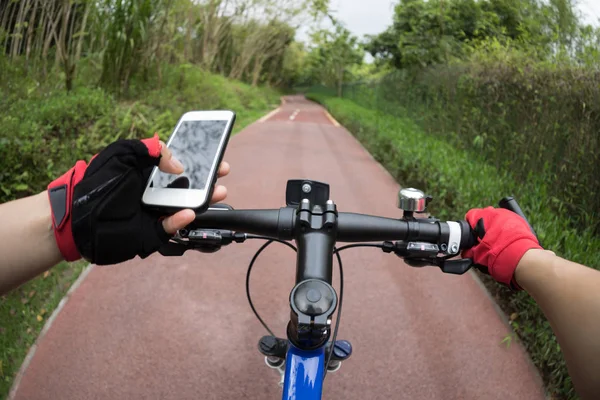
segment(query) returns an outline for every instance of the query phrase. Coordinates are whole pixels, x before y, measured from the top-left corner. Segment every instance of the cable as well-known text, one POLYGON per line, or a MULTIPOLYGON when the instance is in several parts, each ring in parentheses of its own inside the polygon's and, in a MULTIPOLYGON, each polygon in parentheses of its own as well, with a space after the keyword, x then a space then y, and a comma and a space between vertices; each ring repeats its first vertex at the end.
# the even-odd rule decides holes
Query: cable
POLYGON ((246 238, 249 239, 258 239, 267 240, 267 241, 280 243, 285 245, 292 249, 292 250, 297 251, 296 247, 290 243, 286 241, 270 237, 257 235, 249 234, 248 234, 246 238))
MULTIPOLYGON (((336 256, 338 263, 340 278, 339 300, 335 326, 332 337, 330 348, 326 358, 325 369, 323 378, 324 380, 327 374, 327 369, 332 357, 340 323, 343 301, 343 290, 344 286, 343 265, 339 252, 350 248, 363 247, 368 247, 383 248, 384 246, 380 244, 364 243, 354 243, 338 248, 334 247, 334 253, 336 256)), ((253 257, 248 267, 246 278, 246 293, 249 304, 256 317, 271 336, 276 336, 273 332, 259 315, 252 301, 250 293, 249 285, 252 268, 257 258, 268 246, 274 242, 282 243, 297 252, 297 248, 288 242, 270 237, 255 235, 248 235, 246 239, 259 239, 268 240, 258 250, 253 257)))
POLYGON ((282 240, 254 235, 248 235, 247 239, 264 239, 268 241, 263 244, 255 254, 252 259, 248 267, 246 278, 246 291, 247 299, 252 310, 256 317, 263 326, 271 336, 276 336, 273 332, 267 325, 261 317, 255 308, 251 298, 250 291, 250 277, 253 266, 255 262, 258 257, 268 246, 274 242, 276 242, 284 244, 296 251, 296 247, 289 243, 282 240))
POLYGON ((343 286, 344 282, 343 273, 343 266, 341 258, 339 254, 342 250, 359 247, 370 247, 381 248, 385 247, 381 244, 365 243, 356 243, 352 244, 346 245, 339 248, 334 247, 334 253, 336 256, 338 263, 340 276, 340 280, 339 301, 338 310, 336 318, 336 325, 332 336, 331 345, 329 352, 326 359, 325 368, 323 379, 325 379, 327 372, 327 368, 331 360, 337 336, 341 318, 342 307, 343 303, 343 286))
POLYGON ((351 248, 362 247, 373 247, 382 249, 385 247, 381 244, 367 243, 355 243, 347 245, 335 249, 334 252, 337 252, 351 248))
MULTIPOLYGON (((326 377, 329 364, 331 360, 337 336, 341 318, 342 307, 343 303, 343 285, 344 281, 343 276, 343 267, 341 258, 339 252, 345 248, 356 247, 360 247, 356 245, 348 245, 338 249, 334 247, 334 252, 337 258, 338 262, 340 277, 339 304, 336 319, 336 325, 332 337, 330 349, 326 359, 325 368, 323 379, 326 377)), ((371 245, 366 247, 372 247, 371 245)))

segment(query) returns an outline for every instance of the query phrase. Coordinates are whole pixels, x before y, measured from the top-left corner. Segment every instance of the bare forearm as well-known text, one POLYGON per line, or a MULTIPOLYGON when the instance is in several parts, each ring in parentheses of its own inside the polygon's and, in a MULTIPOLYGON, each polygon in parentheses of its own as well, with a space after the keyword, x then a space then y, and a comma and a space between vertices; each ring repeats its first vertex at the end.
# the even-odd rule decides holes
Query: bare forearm
POLYGON ((532 295, 548 319, 556 335, 566 360, 569 371, 579 395, 586 399, 600 399, 600 271, 595 270, 563 259, 543 250, 530 250, 523 257, 515 273, 516 281, 532 295))
POLYGON ((0 294, 3 294, 50 268, 62 260, 62 256, 57 248, 51 224, 51 212, 46 192, 0 205, 0 255, 0 294))

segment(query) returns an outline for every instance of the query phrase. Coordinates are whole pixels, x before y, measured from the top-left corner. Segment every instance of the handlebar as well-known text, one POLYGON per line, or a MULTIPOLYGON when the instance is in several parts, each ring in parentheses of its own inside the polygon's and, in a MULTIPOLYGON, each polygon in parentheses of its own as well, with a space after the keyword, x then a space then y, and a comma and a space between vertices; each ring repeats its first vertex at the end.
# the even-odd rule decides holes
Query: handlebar
MULTIPOLYGON (((453 259, 463 250, 471 248, 478 242, 476 234, 467 221, 443 221, 433 218, 414 218, 414 213, 425 212, 425 207, 416 207, 414 202, 400 202, 404 213, 402 219, 397 219, 356 213, 338 212, 335 203, 329 199, 329 185, 320 182, 304 180, 289 180, 286 192, 286 206, 278 209, 261 209, 235 210, 227 206, 213 207, 204 212, 197 214, 195 220, 184 230, 179 231, 177 235, 159 251, 164 255, 181 255, 189 248, 207 252, 217 251, 224 245, 244 242, 248 237, 284 241, 295 240, 297 248, 296 273, 296 285, 290 295, 291 316, 287 329, 288 338, 299 348, 313 349, 326 343, 329 337, 330 318, 336 307, 336 296, 332 284, 333 257, 337 242, 384 242, 373 246, 403 258, 407 264, 418 267, 429 265, 438 266, 444 273, 463 274, 474 265, 471 259, 453 259)), ((520 208, 513 198, 502 200, 500 206, 511 210, 525 218, 520 208)), ((412 190, 409 201, 417 194, 424 198, 423 192, 412 190)), ((357 244, 344 247, 361 246, 357 244)), ((409 196, 401 191, 401 195, 409 196)))
MULTIPOLYGON (((324 183, 306 180, 289 180, 286 191, 286 206, 278 209, 260 209, 236 210, 226 205, 216 205, 197 215, 195 221, 184 230, 188 236, 174 239, 161 249, 162 255, 180 255, 190 248, 208 252, 217 251, 224 245, 234 242, 242 242, 252 235, 275 240, 295 240, 298 247, 296 282, 308 279, 316 279, 331 283, 332 256, 336 242, 384 242, 377 246, 387 253, 392 252, 401 257, 411 266, 437 265, 445 273, 462 274, 469 270, 473 264, 471 259, 449 259, 478 243, 477 234, 466 221, 440 221, 434 218, 415 218, 412 212, 424 212, 424 208, 414 208, 414 202, 398 202, 404 211, 403 219, 398 219, 355 213, 338 212, 335 203, 329 199, 329 186, 324 183)), ((502 199, 499 206, 512 211, 528 221, 516 201, 511 197, 502 199)), ((417 194, 424 198, 424 193, 414 189, 410 192, 411 198, 417 194)), ((399 196, 403 199, 408 195, 401 190, 399 196)))
MULTIPOLYGON (((442 222, 432 218, 424 218, 409 220, 403 220, 363 214, 340 212, 337 216, 337 242, 361 242, 384 241, 419 241, 437 244, 444 244, 449 238, 451 231, 455 228, 452 224, 458 224, 460 232, 455 241, 456 247, 451 253, 458 253, 458 251, 472 247, 475 243, 471 229, 466 221, 458 221, 442 222)), ((294 238, 298 228, 296 221, 296 209, 292 207, 283 207, 279 209, 251 210, 216 210, 210 209, 203 213, 197 214, 195 221, 189 227, 193 229, 204 228, 225 229, 272 237, 282 240, 290 240, 294 238)))

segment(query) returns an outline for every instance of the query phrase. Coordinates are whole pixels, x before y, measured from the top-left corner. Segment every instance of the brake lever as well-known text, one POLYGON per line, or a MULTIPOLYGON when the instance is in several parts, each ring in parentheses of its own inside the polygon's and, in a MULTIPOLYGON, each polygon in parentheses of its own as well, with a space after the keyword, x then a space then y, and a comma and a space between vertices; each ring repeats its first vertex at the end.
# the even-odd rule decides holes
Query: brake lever
POLYGON ((473 260, 469 258, 461 259, 449 259, 442 257, 437 257, 439 250, 438 246, 433 244, 421 242, 411 242, 397 241, 395 242, 384 242, 382 250, 387 253, 393 253, 402 258, 409 266, 414 267, 436 266, 440 268, 442 272, 450 274, 461 275, 467 272, 474 266, 487 269, 482 266, 473 265, 473 260))
POLYGON ((188 250, 194 250, 206 253, 213 253, 218 251, 223 246, 229 245, 233 242, 240 243, 245 241, 248 236, 244 233, 239 233, 228 230, 204 229, 189 230, 185 229, 181 229, 177 233, 171 240, 159 249, 159 253, 165 256, 181 256, 188 250))
POLYGON ((194 250, 199 251, 203 253, 213 253, 221 249, 222 246, 219 244, 200 244, 187 241, 188 242, 180 241, 169 241, 159 248, 158 252, 162 255, 167 257, 172 256, 182 256, 186 251, 190 250, 194 250))
POLYGON ((165 256, 182 256, 189 248, 184 245, 182 245, 178 243, 169 241, 159 248, 158 252, 162 255, 165 256))
POLYGON ((469 258, 463 259, 449 260, 441 259, 438 265, 442 272, 450 274, 461 275, 465 273, 470 270, 473 265, 473 260, 469 258))

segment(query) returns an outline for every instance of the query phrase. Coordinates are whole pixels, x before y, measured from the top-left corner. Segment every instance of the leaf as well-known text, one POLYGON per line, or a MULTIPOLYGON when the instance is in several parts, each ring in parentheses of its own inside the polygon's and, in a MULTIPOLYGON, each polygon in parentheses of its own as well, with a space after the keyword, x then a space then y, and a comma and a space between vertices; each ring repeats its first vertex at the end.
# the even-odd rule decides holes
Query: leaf
POLYGON ((25 191, 29 189, 29 186, 26 184, 22 183, 18 183, 13 186, 14 190, 19 191, 25 191))
POLYGON ((507 349, 509 348, 511 344, 513 339, 511 334, 508 334, 501 342, 501 344, 505 344, 507 349))
POLYGON ((50 275, 50 271, 46 271, 45 273, 44 271, 43 278, 45 279, 50 275))
POLYGON ((36 291, 35 290, 31 290, 28 295, 30 299, 31 298, 36 294, 36 291))
POLYGON ((44 318, 40 315, 36 315, 38 316, 36 317, 38 322, 41 322, 43 319, 44 318))

